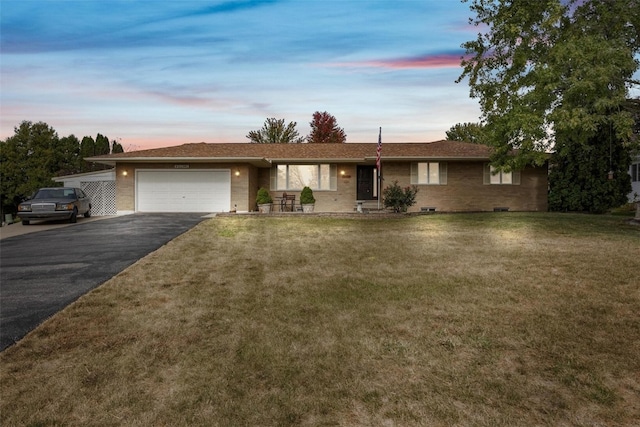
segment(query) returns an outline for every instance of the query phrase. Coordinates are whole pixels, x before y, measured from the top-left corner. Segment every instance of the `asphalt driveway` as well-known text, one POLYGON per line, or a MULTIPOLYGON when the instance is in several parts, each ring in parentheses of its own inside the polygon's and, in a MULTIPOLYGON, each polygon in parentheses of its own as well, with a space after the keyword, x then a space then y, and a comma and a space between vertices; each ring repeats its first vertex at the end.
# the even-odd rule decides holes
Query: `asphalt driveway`
POLYGON ((83 223, 0 239, 0 352, 16 342, 45 320, 84 294, 100 285, 141 258, 152 252, 205 219, 203 214, 136 214, 83 223))

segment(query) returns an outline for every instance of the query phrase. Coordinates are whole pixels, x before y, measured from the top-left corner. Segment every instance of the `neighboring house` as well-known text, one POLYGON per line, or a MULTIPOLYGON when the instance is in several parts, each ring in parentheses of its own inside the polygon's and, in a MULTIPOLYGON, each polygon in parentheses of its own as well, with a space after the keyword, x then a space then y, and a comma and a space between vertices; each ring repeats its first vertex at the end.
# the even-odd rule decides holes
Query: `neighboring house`
MULTIPOLYGON (((236 212, 256 211, 256 191, 261 187, 268 188, 274 198, 285 192, 299 200, 300 191, 306 184, 314 190, 316 212, 354 212, 359 202, 366 208, 377 208, 380 191, 376 182, 376 143, 314 144, 265 144, 233 143, 217 144, 195 143, 171 147, 96 156, 84 160, 115 166, 116 175, 116 205, 118 214, 138 212, 236 212)), ((382 189, 398 180, 400 186, 418 185, 417 203, 409 211, 433 210, 442 211, 488 211, 508 209, 514 211, 547 211, 548 168, 546 164, 542 167, 530 167, 510 173, 492 174, 489 164, 489 148, 481 145, 450 141, 440 141, 431 143, 385 143, 381 148, 382 189)))
POLYGON ((64 186, 80 188, 92 199, 92 207, 91 212, 93 216, 108 216, 117 214, 116 201, 116 178, 115 169, 104 170, 73 175, 62 176, 53 178, 54 181, 63 183, 64 186))
POLYGON ((630 176, 631 174, 632 189, 628 196, 628 200, 631 202, 635 202, 640 201, 640 154, 632 161, 629 171, 630 176))

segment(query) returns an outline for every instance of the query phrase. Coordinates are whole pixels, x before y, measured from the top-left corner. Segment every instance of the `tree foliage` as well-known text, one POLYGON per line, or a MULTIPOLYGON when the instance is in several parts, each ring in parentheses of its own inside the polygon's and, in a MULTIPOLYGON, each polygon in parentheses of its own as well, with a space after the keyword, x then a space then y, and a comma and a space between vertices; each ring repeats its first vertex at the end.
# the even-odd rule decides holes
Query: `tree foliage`
POLYGON ((41 187, 59 185, 50 178, 58 176, 69 175, 92 170, 83 159, 90 156, 109 153, 111 146, 108 139, 98 133, 99 146, 92 137, 84 137, 81 143, 74 134, 60 138, 55 130, 45 122, 37 122, 23 121, 20 125, 14 128, 14 135, 0 142, 0 202, 3 211, 16 212, 17 204, 41 187))
POLYGON ((394 181, 392 185, 385 187, 382 193, 384 208, 392 208, 394 212, 398 213, 405 212, 416 203, 416 198, 418 190, 418 186, 413 185, 402 188, 398 183, 398 181, 394 181))
MULTIPOLYGON (((96 151, 96 147, 95 140, 90 136, 84 136, 80 144, 80 155, 81 159, 94 156, 96 151)), ((87 172, 93 170, 94 166, 88 163, 82 161, 81 168, 81 172, 87 172)))
MULTIPOLYGON (((121 151, 112 151, 112 144, 107 137, 99 133, 98 133, 95 139, 90 136, 84 136, 80 144, 80 157, 83 159, 89 157, 107 154, 111 152, 122 152, 124 151, 119 143, 113 142, 113 148, 121 151)), ((110 166, 81 161, 81 172, 87 172, 106 169, 110 166)))
POLYGON ((627 202, 627 195, 631 190, 631 178, 628 173, 628 169, 631 159, 628 150, 621 144, 614 142, 613 132, 602 128, 599 133, 585 143, 573 141, 573 135, 568 135, 558 138, 556 149, 563 155, 555 155, 550 162, 550 174, 549 209, 557 211, 581 211, 595 213, 603 213, 612 207, 619 206, 627 202), (605 144, 608 139, 612 144, 605 144))
POLYGON ((313 115, 313 120, 310 122, 311 132, 306 140, 310 143, 346 143, 346 134, 343 128, 338 127, 336 118, 327 112, 322 112, 316 111, 313 115))
POLYGON ((8 138, 0 144, 0 190, 3 208, 8 207, 11 211, 24 198, 36 191, 39 187, 56 185, 51 179, 56 173, 66 169, 66 163, 65 154, 69 148, 66 143, 61 151, 60 140, 55 130, 44 122, 33 123, 28 121, 23 121, 18 127, 14 128, 14 135, 8 138))
POLYGON ((111 144, 107 137, 99 133, 98 133, 96 137, 94 155, 100 155, 109 154, 110 152, 111 144))
POLYGON ((246 136, 250 141, 252 143, 302 143, 305 138, 300 136, 296 128, 297 122, 291 122, 285 126, 285 120, 283 119, 267 118, 262 128, 256 131, 250 131, 246 136))
POLYGON ((466 142, 478 144, 487 144, 483 132, 483 125, 480 123, 458 123, 450 128, 446 133, 447 140, 466 142))
MULTIPOLYGON (((507 170, 521 167, 530 163, 541 165, 546 161, 546 153, 555 149, 558 165, 565 162, 564 156, 574 157, 582 148, 601 152, 611 144, 613 152, 630 149, 633 143, 634 115, 628 108, 630 88, 638 83, 633 77, 638 68, 636 56, 640 51, 640 0, 534 0, 471 0, 471 10, 477 16, 470 21, 481 29, 477 39, 464 44, 468 55, 461 61, 464 68, 459 80, 469 78, 470 95, 479 99, 486 135, 494 149, 493 164, 507 170)), ((606 175, 608 168, 597 171, 600 176, 606 175)), ((613 159, 624 162, 625 155, 613 159)), ((623 164, 612 167, 623 169, 623 164)), ((595 173, 595 164, 590 169, 595 173)))
POLYGON ((113 142, 112 140, 111 153, 120 153, 124 152, 124 148, 123 147, 118 141, 114 140, 113 142))

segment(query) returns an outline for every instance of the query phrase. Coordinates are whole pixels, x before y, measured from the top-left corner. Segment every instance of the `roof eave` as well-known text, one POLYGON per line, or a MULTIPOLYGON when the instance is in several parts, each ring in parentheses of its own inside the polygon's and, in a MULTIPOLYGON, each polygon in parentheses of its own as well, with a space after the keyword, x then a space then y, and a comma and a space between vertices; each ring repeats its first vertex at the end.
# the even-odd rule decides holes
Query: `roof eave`
POLYGON ((361 163, 368 160, 364 158, 272 158, 268 159, 271 163, 277 164, 290 163, 338 163, 361 163))
MULTIPOLYGON (((445 161, 487 161, 491 159, 487 156, 398 156, 394 157, 382 157, 381 162, 383 163, 387 161, 395 161, 410 162, 430 160, 445 161)), ((374 157, 369 157, 364 159, 370 161, 374 161, 377 159, 374 157)))
POLYGON ((118 163, 204 163, 248 163, 258 167, 271 167, 271 161, 262 157, 122 157, 118 158, 98 157, 90 157, 85 159, 87 161, 115 166, 118 163))

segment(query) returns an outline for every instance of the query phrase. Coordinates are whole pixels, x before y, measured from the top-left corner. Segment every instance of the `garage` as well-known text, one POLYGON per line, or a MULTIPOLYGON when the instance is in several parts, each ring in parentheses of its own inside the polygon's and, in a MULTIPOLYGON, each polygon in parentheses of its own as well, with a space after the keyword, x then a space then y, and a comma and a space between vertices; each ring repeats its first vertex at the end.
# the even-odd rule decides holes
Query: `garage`
POLYGON ((230 210, 231 186, 229 170, 136 170, 136 211, 143 212, 226 212, 230 210))

